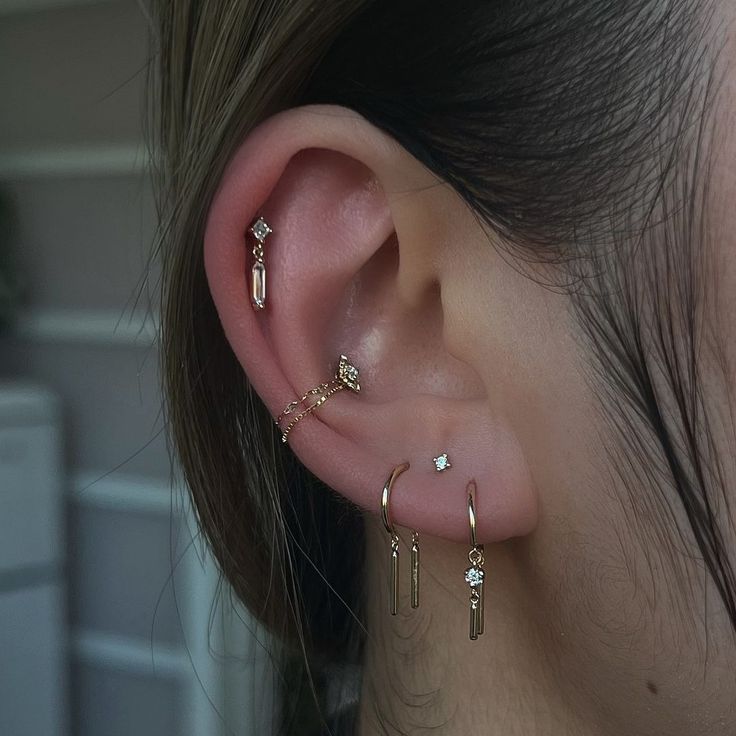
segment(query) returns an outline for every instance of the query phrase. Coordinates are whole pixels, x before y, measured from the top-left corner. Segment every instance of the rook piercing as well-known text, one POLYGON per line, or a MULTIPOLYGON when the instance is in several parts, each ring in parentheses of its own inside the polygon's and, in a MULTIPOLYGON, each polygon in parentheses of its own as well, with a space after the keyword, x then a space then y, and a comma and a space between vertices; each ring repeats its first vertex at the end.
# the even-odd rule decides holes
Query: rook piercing
POLYGON ((483 569, 484 559, 484 550, 483 545, 478 545, 476 538, 475 496, 477 490, 475 481, 471 480, 467 487, 468 499, 468 509, 470 528, 470 539, 471 549, 468 555, 471 566, 465 572, 465 581, 470 585, 470 640, 476 640, 484 631, 484 581, 485 573, 483 569))
POLYGON ((452 465, 449 460, 448 454, 445 452, 437 457, 433 458, 433 461, 437 472, 442 472, 452 467, 452 465))
POLYGON ((266 293, 266 270, 264 260, 264 246, 266 237, 272 232, 271 228, 262 217, 259 217, 250 228, 250 231, 256 240, 253 250, 254 263, 251 272, 251 301, 254 309, 260 310, 265 307, 266 293))
POLYGON ((286 443, 290 432, 297 423, 306 416, 317 409, 336 393, 346 388, 358 394, 361 389, 359 381, 359 369, 353 365, 345 355, 341 355, 339 360, 334 379, 329 382, 323 383, 308 391, 299 399, 289 403, 275 421, 276 425, 282 430, 282 442, 286 443), (284 429, 281 425, 282 421, 289 416, 313 396, 319 397, 312 404, 306 405, 304 409, 295 415, 284 429))

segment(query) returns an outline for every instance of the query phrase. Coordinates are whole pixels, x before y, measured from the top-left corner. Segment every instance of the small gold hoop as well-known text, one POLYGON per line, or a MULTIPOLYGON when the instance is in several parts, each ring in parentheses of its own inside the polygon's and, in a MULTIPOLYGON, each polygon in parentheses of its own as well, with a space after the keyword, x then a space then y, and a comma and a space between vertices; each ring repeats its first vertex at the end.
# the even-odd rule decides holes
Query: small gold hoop
POLYGON ((468 510, 470 530, 470 543, 473 548, 477 548, 476 529, 475 500, 475 496, 477 488, 475 480, 471 480, 468 484, 466 489, 468 496, 468 510))
POLYGON ((394 529, 390 514, 389 506, 391 490, 396 479, 404 472, 409 469, 410 465, 408 462, 395 467, 391 473, 384 486, 382 494, 381 509, 381 513, 384 526, 386 530, 393 538, 397 536, 394 529))

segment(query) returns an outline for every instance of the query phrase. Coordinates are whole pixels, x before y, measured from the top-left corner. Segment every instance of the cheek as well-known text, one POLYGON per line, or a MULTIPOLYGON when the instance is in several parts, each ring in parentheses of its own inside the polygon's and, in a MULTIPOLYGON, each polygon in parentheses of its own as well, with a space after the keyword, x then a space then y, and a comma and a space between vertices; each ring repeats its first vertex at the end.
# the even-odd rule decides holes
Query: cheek
POLYGON ((550 677, 562 690, 571 707, 624 733, 634 721, 651 735, 678 733, 683 721, 698 718, 695 689, 702 691, 702 639, 696 635, 698 584, 691 588, 680 583, 694 573, 681 567, 682 553, 672 546, 678 532, 657 496, 659 489, 642 486, 632 476, 625 487, 618 475, 630 460, 624 453, 618 462, 610 455, 617 445, 586 376, 590 375, 581 341, 573 340, 577 327, 568 310, 568 299, 545 290, 524 277, 510 286, 501 279, 488 291, 494 303, 485 306, 495 317, 486 360, 486 383, 494 412, 507 418, 523 449, 539 497, 539 524, 521 548, 519 577, 525 611, 531 612, 534 630, 547 656, 550 677), (524 304, 524 310, 504 310, 502 304, 524 304))

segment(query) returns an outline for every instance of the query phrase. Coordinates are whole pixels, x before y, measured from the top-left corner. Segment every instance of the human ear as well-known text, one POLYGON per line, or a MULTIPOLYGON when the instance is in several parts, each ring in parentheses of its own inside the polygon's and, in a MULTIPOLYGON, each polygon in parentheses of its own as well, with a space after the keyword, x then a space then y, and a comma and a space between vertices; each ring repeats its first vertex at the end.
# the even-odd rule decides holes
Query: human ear
POLYGON ((395 523, 458 542, 468 540, 467 483, 472 477, 478 485, 476 507, 479 542, 489 542, 526 534, 537 524, 536 496, 521 446, 504 417, 495 416, 487 399, 490 387, 473 366, 477 363, 466 347, 494 327, 491 314, 487 324, 468 324, 462 313, 472 294, 447 298, 442 283, 452 265, 444 256, 476 221, 460 198, 390 137, 352 110, 331 105, 311 105, 277 113, 251 132, 229 162, 210 207, 204 238, 206 278, 226 336, 252 385, 274 417, 312 387, 331 380, 341 353, 360 369, 361 393, 342 390, 292 427, 288 444, 308 469, 336 491, 367 511, 379 512, 382 486, 393 467, 407 461, 411 464, 391 495, 391 513, 395 523), (264 256, 268 285, 265 309, 255 311, 250 300, 251 248, 248 227, 260 215, 274 231, 267 237, 264 256), (446 451, 453 467, 438 473, 432 459, 446 451), (478 332, 460 340, 456 330, 478 332))

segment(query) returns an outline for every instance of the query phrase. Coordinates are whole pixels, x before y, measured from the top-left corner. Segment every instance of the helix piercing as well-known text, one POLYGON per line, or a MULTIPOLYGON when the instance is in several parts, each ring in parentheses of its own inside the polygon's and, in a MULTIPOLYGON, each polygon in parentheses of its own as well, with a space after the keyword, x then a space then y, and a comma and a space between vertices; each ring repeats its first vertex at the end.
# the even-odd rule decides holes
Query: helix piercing
POLYGON ((298 399, 289 403, 275 420, 276 425, 282 430, 282 442, 286 443, 290 432, 299 421, 323 405, 327 400, 340 391, 346 388, 355 393, 359 393, 361 389, 359 381, 359 369, 351 363, 345 355, 341 355, 338 364, 333 380, 321 384, 311 389, 298 399), (300 407, 304 408, 293 416, 285 427, 281 426, 283 421, 297 411, 300 407), (305 403, 313 397, 318 397, 310 404, 305 403))
MULTIPOLYGON (((393 485, 397 478, 410 467, 410 463, 404 463, 393 469, 384 486, 381 498, 381 515, 384 526, 390 537, 391 549, 389 580, 389 608, 391 615, 396 615, 398 610, 399 594, 399 538, 393 526, 390 513, 390 496, 393 485)), ((419 564, 420 560, 419 541, 419 534, 413 530, 412 535, 410 591, 411 607, 416 609, 419 605, 419 564)))
POLYGON ((264 246, 266 238, 273 231, 263 218, 259 217, 249 229, 256 241, 252 250, 254 262, 251 271, 251 301, 254 309, 260 310, 265 308, 266 294, 266 269, 264 259, 264 246))

